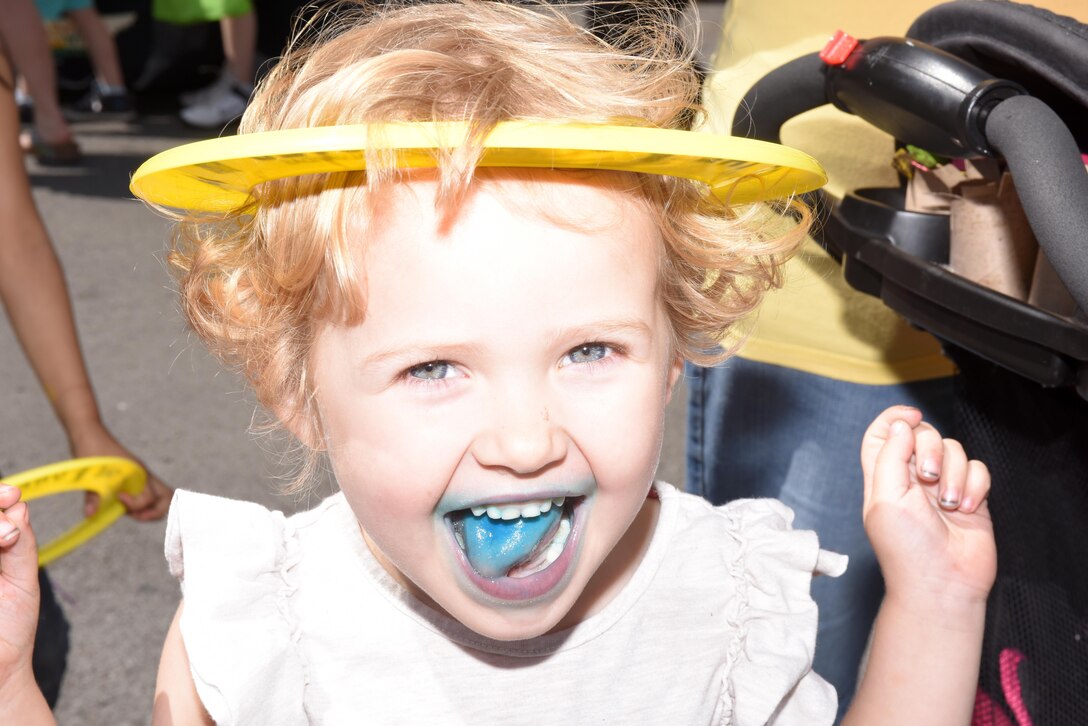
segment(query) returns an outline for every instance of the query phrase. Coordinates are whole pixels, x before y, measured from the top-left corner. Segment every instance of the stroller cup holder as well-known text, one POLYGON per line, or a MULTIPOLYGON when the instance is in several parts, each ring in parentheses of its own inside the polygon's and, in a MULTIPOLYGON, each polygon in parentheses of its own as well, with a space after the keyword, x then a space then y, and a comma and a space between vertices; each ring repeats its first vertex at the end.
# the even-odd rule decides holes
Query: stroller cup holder
POLYGON ((841 257, 845 279, 855 289, 880 298, 885 304, 919 327, 1046 387, 1075 386, 1082 397, 1088 399, 1088 326, 1074 319, 1055 315, 970 281, 947 268, 949 244, 949 216, 905 210, 903 190, 895 188, 867 188, 850 192, 832 212, 823 230, 824 242, 832 256, 841 257))

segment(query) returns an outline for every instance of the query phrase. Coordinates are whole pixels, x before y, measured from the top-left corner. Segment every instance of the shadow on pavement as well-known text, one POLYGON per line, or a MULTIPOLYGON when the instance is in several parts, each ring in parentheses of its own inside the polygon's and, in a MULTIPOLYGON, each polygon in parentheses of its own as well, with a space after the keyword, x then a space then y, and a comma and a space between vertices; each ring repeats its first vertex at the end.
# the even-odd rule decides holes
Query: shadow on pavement
MULTIPOLYGON (((51 167, 40 165, 33 159, 28 159, 27 170, 32 186, 75 195, 116 199, 133 199, 128 187, 130 176, 145 161, 159 151, 179 145, 217 136, 220 133, 186 127, 172 115, 143 116, 133 123, 100 123, 74 126, 76 137, 82 148, 84 160, 81 165, 68 167, 51 167)), ((229 127, 224 133, 234 133, 233 127, 229 127)))

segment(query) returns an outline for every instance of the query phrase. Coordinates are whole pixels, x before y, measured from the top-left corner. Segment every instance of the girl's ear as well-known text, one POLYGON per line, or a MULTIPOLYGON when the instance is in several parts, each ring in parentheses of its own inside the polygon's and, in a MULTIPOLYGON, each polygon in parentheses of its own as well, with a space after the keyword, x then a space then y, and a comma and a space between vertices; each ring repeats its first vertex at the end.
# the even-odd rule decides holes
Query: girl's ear
POLYGON ((288 418, 280 418, 281 422, 300 443, 312 451, 323 451, 325 447, 324 438, 320 431, 320 426, 308 416, 301 415, 288 418))
POLYGON ((670 402, 677 382, 683 370, 684 358, 678 354, 674 356, 669 366, 666 395, 666 404, 670 402))
POLYGON ((314 395, 310 394, 307 398, 301 401, 294 399, 282 402, 273 412, 283 427, 287 429, 302 445, 315 452, 324 451, 326 447, 318 409, 314 395))

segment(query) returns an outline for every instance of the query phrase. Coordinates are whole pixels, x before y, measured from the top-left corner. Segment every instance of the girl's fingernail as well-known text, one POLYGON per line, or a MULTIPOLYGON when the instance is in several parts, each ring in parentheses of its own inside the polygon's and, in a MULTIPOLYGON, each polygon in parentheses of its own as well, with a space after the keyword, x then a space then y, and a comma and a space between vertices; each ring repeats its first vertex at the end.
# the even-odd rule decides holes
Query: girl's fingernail
POLYGON ((18 530, 14 525, 9 522, 2 522, 0 525, 0 542, 7 542, 12 540, 18 534, 18 530))
POLYGON ((943 509, 952 510, 957 509, 960 505, 959 495, 955 492, 951 491, 947 491, 942 494, 939 500, 939 504, 943 509))
POLYGON ((923 463, 921 472, 924 477, 928 479, 935 480, 940 477, 940 468, 936 461, 932 459, 926 459, 923 463))
POLYGON ((974 509, 974 503, 972 499, 966 496, 960 504, 960 510, 967 512, 972 512, 974 509))
POLYGON ((0 495, 6 495, 16 488, 15 487, 5 484, 0 483, 0 495))
POLYGON ((907 423, 901 420, 897 420, 892 423, 890 430, 893 435, 901 435, 906 432, 909 428, 907 423))

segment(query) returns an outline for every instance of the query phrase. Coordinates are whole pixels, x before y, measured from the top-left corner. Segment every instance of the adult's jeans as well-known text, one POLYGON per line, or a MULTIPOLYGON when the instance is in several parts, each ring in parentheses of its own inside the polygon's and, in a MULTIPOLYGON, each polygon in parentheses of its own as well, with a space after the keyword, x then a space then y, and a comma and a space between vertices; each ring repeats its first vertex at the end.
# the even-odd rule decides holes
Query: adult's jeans
POLYGON ((689 394, 686 489, 719 504, 739 498, 777 497, 795 511, 795 528, 816 530, 821 547, 850 556, 848 571, 838 579, 815 577, 811 593, 819 608, 818 641, 813 669, 835 686, 839 696, 839 718, 846 711, 856 686, 858 669, 883 593, 882 575, 862 525, 863 480, 859 460, 860 443, 865 429, 880 411, 896 403, 919 407, 927 419, 944 433, 952 411, 952 378, 942 378, 919 382, 879 386, 855 384, 735 357, 714 368, 686 367, 689 394))

